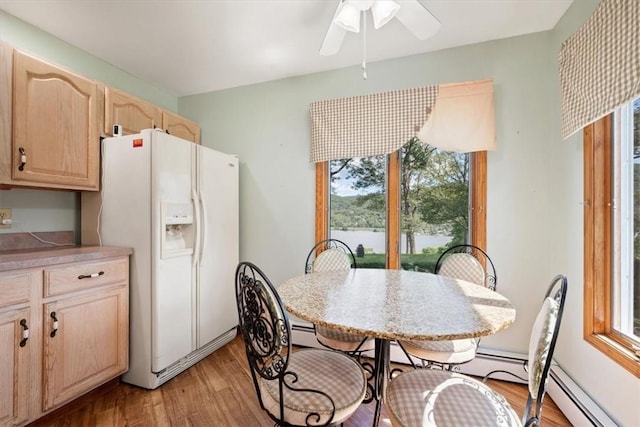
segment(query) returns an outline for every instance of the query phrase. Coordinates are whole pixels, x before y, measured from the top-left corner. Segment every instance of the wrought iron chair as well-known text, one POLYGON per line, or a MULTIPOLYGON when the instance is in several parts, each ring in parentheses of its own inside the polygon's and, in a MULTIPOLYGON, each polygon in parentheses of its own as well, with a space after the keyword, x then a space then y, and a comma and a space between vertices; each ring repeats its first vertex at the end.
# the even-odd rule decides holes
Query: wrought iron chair
MULTIPOLYGON (((487 253, 479 247, 468 244, 452 246, 442 253, 435 264, 435 273, 471 282, 496 290, 497 277, 494 265, 487 253)), ((480 339, 473 338, 445 341, 403 341, 397 342, 415 369, 415 365, 411 356, 421 359, 423 367, 438 367, 444 369, 451 370, 462 364, 474 360, 480 339)))
POLYGON ((547 384, 548 377, 563 312, 567 289, 567 280, 564 275, 554 277, 545 295, 542 306, 534 323, 530 337, 528 361, 528 397, 524 413, 521 420, 504 397, 485 384, 461 373, 427 369, 412 370, 401 374, 391 380, 387 390, 386 401, 392 424, 411 427, 428 425, 449 426, 474 425, 525 426, 538 426, 547 384))
POLYGON ((261 408, 280 426, 331 426, 340 424, 353 414, 364 399, 367 385, 364 371, 355 360, 339 352, 321 349, 306 349, 292 352, 290 337, 290 326, 287 314, 275 289, 269 280, 259 268, 248 262, 241 262, 236 269, 236 297, 240 328, 245 343, 246 353, 253 381, 261 408))
MULTIPOLYGON (((318 243, 312 248, 307 257, 305 264, 305 274, 313 272, 347 270, 351 268, 357 268, 356 259, 353 253, 347 244, 337 239, 327 239, 318 243)), ((341 331, 325 327, 318 325, 314 325, 315 335, 319 343, 326 347, 331 349, 345 352, 353 356, 357 356, 366 351, 373 350, 375 346, 375 340, 364 336, 341 331)))
POLYGON ((497 286, 497 276, 494 264, 488 254, 482 249, 476 246, 469 244, 462 244, 453 246, 442 253, 438 259, 435 266, 434 273, 448 276, 478 284, 486 287, 495 291, 497 286))
POLYGON ((336 239, 327 239, 317 243, 309 252, 305 262, 305 274, 315 271, 326 271, 347 270, 351 268, 357 268, 356 259, 354 254, 347 244, 340 240, 336 239))

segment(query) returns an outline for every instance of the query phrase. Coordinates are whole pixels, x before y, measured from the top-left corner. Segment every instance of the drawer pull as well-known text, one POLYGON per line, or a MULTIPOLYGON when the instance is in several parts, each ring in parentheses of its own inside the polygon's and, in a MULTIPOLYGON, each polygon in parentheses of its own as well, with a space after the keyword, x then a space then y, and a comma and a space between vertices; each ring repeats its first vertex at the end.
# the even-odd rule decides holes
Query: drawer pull
POLYGON ((50 337, 54 338, 56 334, 59 326, 57 316, 56 318, 56 313, 55 311, 51 313, 50 316, 53 320, 53 328, 50 334, 50 337))
POLYGON ((29 328, 28 328, 26 319, 21 319, 20 324, 23 328, 22 335, 22 339, 20 342, 20 347, 24 347, 29 337, 29 328))
POLYGON ((97 273, 86 274, 88 275, 83 274, 78 276, 78 279, 93 278, 98 277, 104 275, 104 271, 101 271, 97 273))
POLYGON ((19 171, 23 171, 26 164, 27 159, 25 151, 23 147, 19 147, 20 159, 20 163, 18 167, 19 171))

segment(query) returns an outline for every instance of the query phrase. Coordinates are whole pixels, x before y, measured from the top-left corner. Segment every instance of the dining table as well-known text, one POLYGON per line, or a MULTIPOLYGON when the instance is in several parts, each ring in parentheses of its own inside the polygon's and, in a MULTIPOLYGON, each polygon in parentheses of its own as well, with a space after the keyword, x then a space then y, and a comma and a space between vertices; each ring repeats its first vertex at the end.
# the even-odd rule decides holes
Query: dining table
POLYGON ((374 427, 378 425, 384 392, 390 373, 390 343, 395 340, 426 341, 438 341, 487 336, 504 330, 516 320, 516 310, 509 300, 497 292, 476 284, 446 276, 407 270, 357 268, 348 270, 315 272, 297 276, 284 281, 277 286, 278 293, 289 313, 314 324, 349 333, 375 338, 373 385, 373 397, 376 401, 373 423, 374 427))

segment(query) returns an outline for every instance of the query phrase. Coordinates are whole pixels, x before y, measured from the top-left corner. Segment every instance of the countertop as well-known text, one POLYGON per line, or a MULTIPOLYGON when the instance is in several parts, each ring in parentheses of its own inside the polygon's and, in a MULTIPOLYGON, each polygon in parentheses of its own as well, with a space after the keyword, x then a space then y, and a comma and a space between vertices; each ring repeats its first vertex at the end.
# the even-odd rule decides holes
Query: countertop
POLYGON ((107 246, 71 246, 69 247, 60 247, 29 249, 10 250, 0 251, 0 272, 21 269, 36 268, 49 265, 88 261, 133 254, 132 248, 107 246))

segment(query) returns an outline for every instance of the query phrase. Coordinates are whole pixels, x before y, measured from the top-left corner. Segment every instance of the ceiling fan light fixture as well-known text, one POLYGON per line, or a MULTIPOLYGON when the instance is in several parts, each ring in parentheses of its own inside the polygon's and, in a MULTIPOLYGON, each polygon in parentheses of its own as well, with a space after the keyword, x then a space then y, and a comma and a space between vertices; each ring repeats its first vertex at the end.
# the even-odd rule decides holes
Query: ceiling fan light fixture
POLYGON ((356 7, 348 1, 343 1, 340 6, 340 9, 337 13, 335 17, 333 22, 337 25, 345 30, 352 32, 358 33, 360 30, 360 19, 361 11, 356 7))
POLYGON ((371 11, 373 16, 374 28, 378 29, 384 25, 392 19, 396 14, 400 8, 399 4, 392 0, 375 0, 371 6, 371 11))

